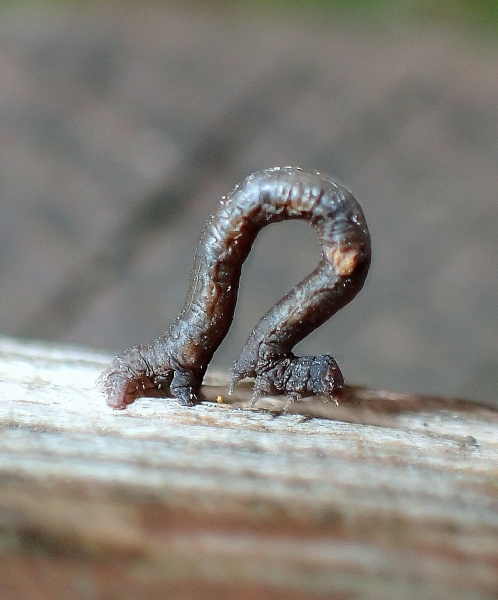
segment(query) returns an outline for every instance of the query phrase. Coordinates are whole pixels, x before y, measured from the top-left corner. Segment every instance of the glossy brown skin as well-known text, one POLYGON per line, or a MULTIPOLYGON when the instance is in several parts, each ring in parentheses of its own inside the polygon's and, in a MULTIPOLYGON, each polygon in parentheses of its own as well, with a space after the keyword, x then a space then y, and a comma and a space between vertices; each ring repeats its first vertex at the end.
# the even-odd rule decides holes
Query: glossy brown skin
POLYGON ((255 377, 255 399, 263 393, 285 394, 291 399, 318 394, 336 398, 345 384, 336 361, 331 356, 297 357, 291 352, 293 347, 353 299, 363 286, 370 263, 371 254, 370 237, 362 209, 351 193, 323 174, 305 172, 297 168, 286 167, 260 171, 250 176, 221 201, 217 212, 208 219, 196 250, 189 289, 183 309, 167 333, 151 344, 133 347, 116 358, 99 380, 99 387, 105 393, 109 406, 123 409, 138 397, 158 392, 177 398, 181 404, 190 406, 198 403, 198 394, 208 364, 232 323, 242 266, 260 229, 272 223, 293 219, 305 219, 316 229, 322 246, 322 257, 318 267, 274 306, 256 325, 234 367, 231 391, 238 382, 247 377, 255 377))

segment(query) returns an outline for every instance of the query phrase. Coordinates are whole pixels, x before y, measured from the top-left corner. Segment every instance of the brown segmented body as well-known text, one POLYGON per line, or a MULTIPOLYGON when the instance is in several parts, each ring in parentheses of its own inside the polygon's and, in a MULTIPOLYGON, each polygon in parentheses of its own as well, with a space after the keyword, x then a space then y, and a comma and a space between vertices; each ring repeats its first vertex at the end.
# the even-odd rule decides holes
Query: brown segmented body
POLYGON ((317 268, 268 311, 255 327, 234 367, 230 392, 239 381, 247 377, 254 377, 254 399, 263 393, 284 394, 292 399, 319 394, 336 398, 344 387, 343 375, 332 356, 298 357, 292 353, 293 347, 353 299, 363 286, 370 264, 371 252, 370 237, 362 209, 350 192, 323 174, 305 172, 298 168, 284 167, 260 171, 248 177, 222 200, 216 213, 208 219, 196 250, 189 289, 183 309, 167 333, 151 344, 136 346, 117 357, 98 381, 110 407, 124 408, 138 397, 159 390, 164 394, 176 397, 180 403, 189 406, 196 403, 206 368, 232 323, 242 266, 260 229, 272 223, 294 219, 305 219, 316 229, 322 246, 322 257, 317 268))

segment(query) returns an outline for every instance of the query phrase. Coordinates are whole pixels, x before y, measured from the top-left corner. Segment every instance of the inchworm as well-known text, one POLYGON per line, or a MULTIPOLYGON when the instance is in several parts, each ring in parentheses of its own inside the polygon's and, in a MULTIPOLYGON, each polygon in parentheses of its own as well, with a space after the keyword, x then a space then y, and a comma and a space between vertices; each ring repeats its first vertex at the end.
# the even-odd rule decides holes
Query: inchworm
POLYGON ((183 309, 167 333, 151 344, 135 346, 116 358, 99 380, 99 386, 106 396, 108 404, 115 408, 124 408, 138 397, 154 391, 177 398, 182 405, 192 406, 198 402, 198 395, 206 369, 214 353, 226 335, 233 319, 242 266, 260 229, 272 223, 294 219, 306 220, 315 228, 322 246, 322 257, 317 268, 268 311, 255 327, 234 367, 230 393, 238 382, 247 377, 254 378, 254 400, 264 393, 289 396, 290 400, 313 395, 322 395, 336 398, 344 388, 344 379, 336 362, 331 356, 297 357, 292 352, 293 347, 353 299, 363 286, 370 264, 371 253, 370 236, 362 209, 350 192, 323 174, 305 172, 298 168, 286 167, 260 171, 248 177, 220 202, 217 212, 208 219, 196 250, 189 288, 183 309))

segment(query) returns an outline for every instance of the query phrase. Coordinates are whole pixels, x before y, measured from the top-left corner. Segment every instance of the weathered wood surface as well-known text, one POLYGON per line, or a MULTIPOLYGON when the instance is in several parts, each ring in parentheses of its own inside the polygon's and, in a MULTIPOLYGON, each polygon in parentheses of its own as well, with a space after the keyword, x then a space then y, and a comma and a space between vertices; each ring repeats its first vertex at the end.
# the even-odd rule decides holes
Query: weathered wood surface
MULTIPOLYGON (((250 388, 242 386, 232 404, 227 403, 225 376, 210 375, 204 390, 208 402, 188 410, 169 399, 141 399, 124 412, 111 411, 92 386, 109 358, 69 348, 49 347, 3 339, 0 345, 0 599, 214 598, 383 598, 498 599, 498 411, 462 401, 356 390, 338 407, 315 401, 293 406, 316 417, 240 408, 250 395, 250 388)), ((267 399, 267 406, 282 408, 281 400, 267 399)))

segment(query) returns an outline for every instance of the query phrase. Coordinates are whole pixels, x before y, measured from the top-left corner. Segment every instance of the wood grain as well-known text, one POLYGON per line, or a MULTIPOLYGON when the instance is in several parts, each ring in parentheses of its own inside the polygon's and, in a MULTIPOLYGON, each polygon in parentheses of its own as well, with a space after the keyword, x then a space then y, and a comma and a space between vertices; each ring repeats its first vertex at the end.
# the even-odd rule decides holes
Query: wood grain
POLYGON ((7 600, 21 598, 270 598, 399 598, 498 599, 498 412, 489 407, 452 399, 411 396, 353 388, 339 407, 316 400, 294 404, 292 414, 280 415, 284 400, 264 397, 255 409, 248 408, 250 385, 241 385, 233 399, 226 396, 227 374, 209 374, 203 392, 207 402, 188 410, 165 398, 140 399, 123 412, 111 411, 94 388, 94 381, 111 358, 79 350, 3 339, 0 344, 0 595, 7 600))

